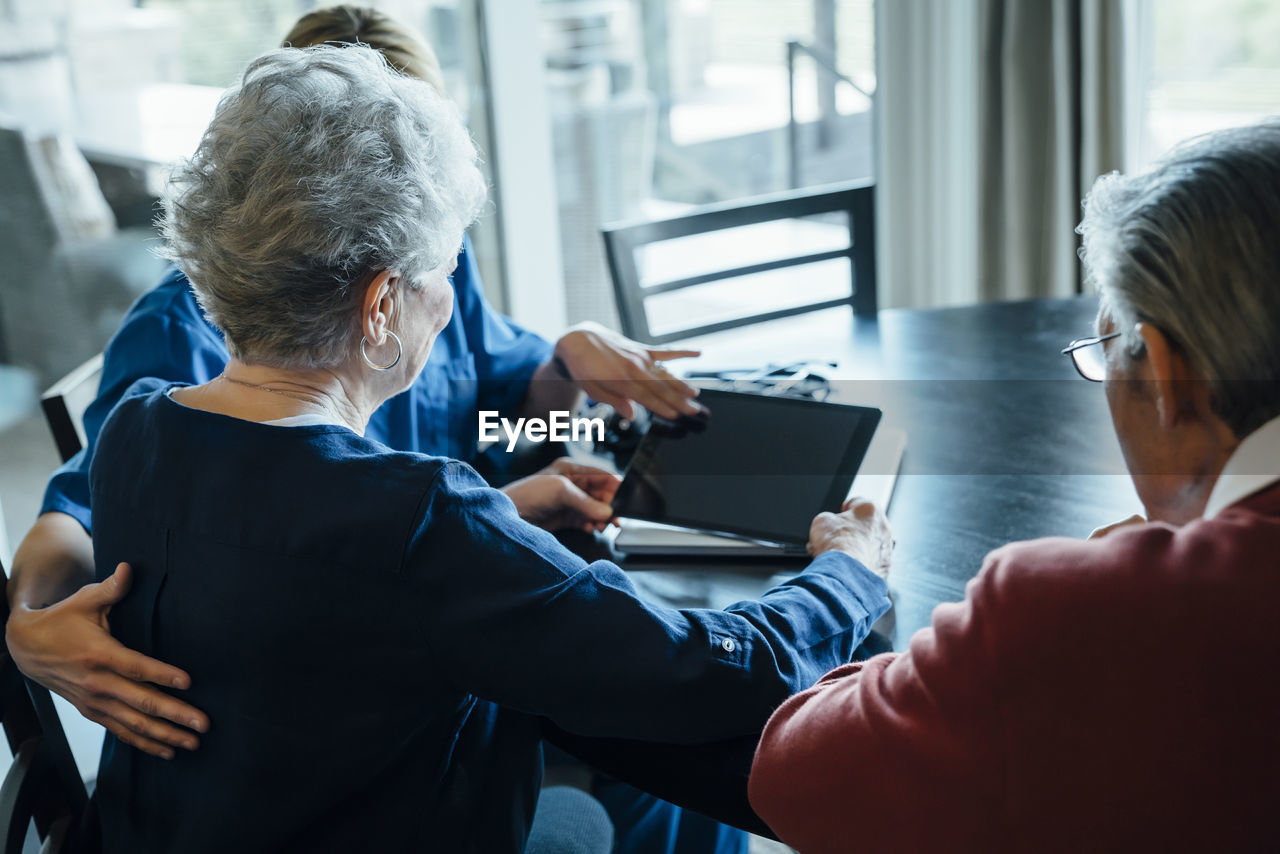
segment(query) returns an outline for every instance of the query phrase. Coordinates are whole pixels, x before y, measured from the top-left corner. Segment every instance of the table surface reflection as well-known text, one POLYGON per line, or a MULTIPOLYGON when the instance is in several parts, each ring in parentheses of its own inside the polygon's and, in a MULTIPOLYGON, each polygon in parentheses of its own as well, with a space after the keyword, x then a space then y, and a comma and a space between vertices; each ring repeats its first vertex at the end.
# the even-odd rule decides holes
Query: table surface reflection
MULTIPOLYGON (((693 342, 704 354, 688 364, 704 368, 739 367, 800 360, 834 361, 831 401, 878 406, 884 411, 882 427, 900 427, 908 433, 907 449, 888 514, 897 542, 890 584, 894 607, 875 627, 889 646, 902 650, 940 602, 959 600, 989 551, 1008 542, 1047 536, 1085 537, 1093 528, 1141 511, 1111 426, 1102 386, 1082 380, 1060 351, 1071 339, 1090 334, 1097 308, 1096 298, 1024 301, 932 310, 883 310, 874 318, 855 318, 843 308, 701 337, 693 342)), ((677 607, 720 607, 757 595, 803 568, 803 561, 630 557, 613 554, 648 598, 677 607)))

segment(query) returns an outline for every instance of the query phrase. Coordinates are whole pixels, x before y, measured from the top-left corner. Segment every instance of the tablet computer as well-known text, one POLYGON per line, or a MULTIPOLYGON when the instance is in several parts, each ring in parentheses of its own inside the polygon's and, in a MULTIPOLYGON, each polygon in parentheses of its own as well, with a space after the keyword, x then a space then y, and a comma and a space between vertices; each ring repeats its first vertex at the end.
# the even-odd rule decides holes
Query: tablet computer
POLYGON ((874 408, 747 393, 706 389, 698 399, 709 412, 704 419, 682 418, 675 422, 655 418, 636 451, 613 502, 615 515, 704 531, 729 534, 803 550, 812 520, 821 511, 839 511, 876 431, 882 412, 874 408))

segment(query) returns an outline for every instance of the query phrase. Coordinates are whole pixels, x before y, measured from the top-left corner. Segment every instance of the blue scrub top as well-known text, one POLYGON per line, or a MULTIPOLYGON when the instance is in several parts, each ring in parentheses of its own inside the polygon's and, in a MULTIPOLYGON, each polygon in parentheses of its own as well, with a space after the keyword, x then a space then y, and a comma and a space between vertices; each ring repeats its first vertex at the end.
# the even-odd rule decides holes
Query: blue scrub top
MULTIPOLYGON (((472 462, 476 459, 477 412, 481 409, 510 413, 523 399, 534 370, 551 356, 551 344, 493 310, 484 297, 469 238, 465 238, 452 279, 455 295, 452 319, 437 338, 424 369, 411 388, 385 403, 371 418, 365 436, 396 450, 420 452, 472 462)), ((230 355, 220 332, 204 318, 185 275, 173 268, 157 287, 135 302, 107 348, 98 397, 84 415, 87 447, 56 471, 47 486, 41 512, 58 511, 74 516, 88 531, 91 527, 88 474, 98 435, 109 412, 137 379, 149 377, 190 384, 204 383, 221 373, 230 355)))

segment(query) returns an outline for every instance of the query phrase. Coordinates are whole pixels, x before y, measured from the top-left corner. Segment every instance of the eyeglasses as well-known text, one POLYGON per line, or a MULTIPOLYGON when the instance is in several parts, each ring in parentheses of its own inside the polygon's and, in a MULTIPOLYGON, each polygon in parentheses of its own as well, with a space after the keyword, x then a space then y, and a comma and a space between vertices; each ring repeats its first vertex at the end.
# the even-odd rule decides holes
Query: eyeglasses
POLYGON ((1120 336, 1122 332, 1114 332, 1106 335, 1082 338, 1071 341, 1069 345, 1061 351, 1064 355, 1068 355, 1071 359, 1075 368, 1084 379, 1095 382, 1102 382, 1105 378, 1105 353, 1102 347, 1097 348, 1093 346, 1120 336))

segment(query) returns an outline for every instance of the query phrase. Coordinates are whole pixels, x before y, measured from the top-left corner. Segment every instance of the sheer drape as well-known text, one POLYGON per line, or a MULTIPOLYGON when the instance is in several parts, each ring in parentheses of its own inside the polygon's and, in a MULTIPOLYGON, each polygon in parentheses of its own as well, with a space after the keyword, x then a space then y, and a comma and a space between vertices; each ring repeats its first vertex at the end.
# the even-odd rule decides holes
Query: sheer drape
POLYGON ((1075 228, 1081 216, 1080 200, 1098 174, 1121 168, 1124 145, 1123 0, 894 0, 878 4, 879 208, 881 304, 885 306, 932 306, 987 300, 1071 295, 1081 290, 1075 228))
POLYGON ((1117 0, 983 0, 979 5, 981 32, 978 101, 979 117, 979 295, 986 300, 1078 294, 1081 286, 1075 227, 1081 216, 1080 201, 1099 174, 1121 168, 1123 152, 1122 4, 1117 0))

